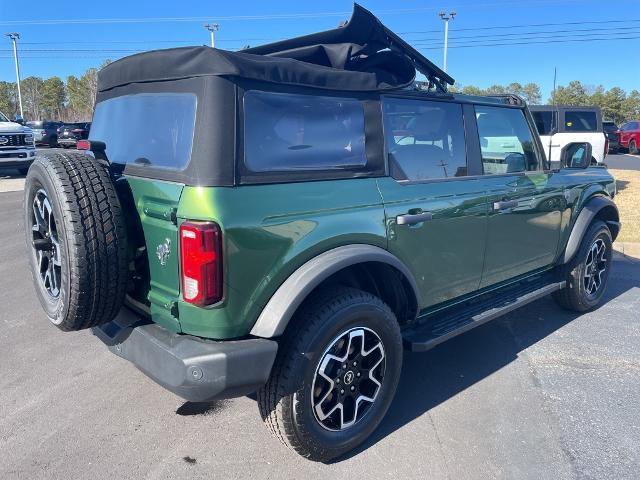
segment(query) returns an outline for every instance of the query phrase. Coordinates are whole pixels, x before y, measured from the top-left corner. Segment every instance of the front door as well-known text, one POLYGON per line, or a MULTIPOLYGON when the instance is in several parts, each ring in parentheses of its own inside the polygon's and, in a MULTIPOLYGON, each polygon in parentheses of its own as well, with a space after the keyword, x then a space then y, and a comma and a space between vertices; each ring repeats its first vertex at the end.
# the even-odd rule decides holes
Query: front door
POLYGON ((389 98, 383 99, 383 108, 386 150, 392 176, 378 179, 378 185, 384 202, 390 251, 405 263, 412 271, 421 293, 421 309, 443 302, 473 291, 479 287, 482 272, 487 222, 487 204, 482 178, 473 177, 467 166, 467 152, 463 111, 462 105, 452 102, 389 98))
POLYGON ((520 108, 476 105, 475 109, 484 176, 483 183, 487 189, 489 208, 485 264, 481 283, 481 287, 493 285, 550 265, 555 259, 560 235, 561 215, 565 202, 562 185, 554 182, 553 173, 544 170, 544 161, 530 125, 520 108))

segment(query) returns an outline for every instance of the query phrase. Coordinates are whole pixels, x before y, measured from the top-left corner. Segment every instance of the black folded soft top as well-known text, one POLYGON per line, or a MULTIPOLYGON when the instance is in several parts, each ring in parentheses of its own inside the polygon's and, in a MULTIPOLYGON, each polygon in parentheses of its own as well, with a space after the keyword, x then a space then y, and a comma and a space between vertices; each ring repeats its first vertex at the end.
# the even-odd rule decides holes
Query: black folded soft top
POLYGON ((104 92, 126 84, 167 81, 205 76, 217 76, 342 91, 370 91, 403 88, 414 82, 416 71, 425 75, 431 87, 444 91, 454 80, 381 23, 371 12, 355 4, 352 17, 346 25, 339 28, 234 52, 206 47, 186 47, 151 51, 126 57, 110 64, 99 72, 98 91, 104 92))

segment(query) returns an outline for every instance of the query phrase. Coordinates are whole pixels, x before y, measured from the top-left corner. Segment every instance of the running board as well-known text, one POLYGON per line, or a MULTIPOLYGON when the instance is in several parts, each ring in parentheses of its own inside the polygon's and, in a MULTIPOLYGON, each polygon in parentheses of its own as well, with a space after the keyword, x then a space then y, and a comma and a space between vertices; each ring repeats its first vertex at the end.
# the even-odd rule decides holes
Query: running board
POLYGON ((464 307, 458 308, 451 312, 441 312, 426 320, 410 327, 402 333, 405 346, 408 350, 416 352, 424 352, 443 342, 523 306, 550 294, 565 287, 566 281, 551 283, 542 282, 539 280, 521 282, 518 287, 495 293, 482 299, 469 303, 464 307))

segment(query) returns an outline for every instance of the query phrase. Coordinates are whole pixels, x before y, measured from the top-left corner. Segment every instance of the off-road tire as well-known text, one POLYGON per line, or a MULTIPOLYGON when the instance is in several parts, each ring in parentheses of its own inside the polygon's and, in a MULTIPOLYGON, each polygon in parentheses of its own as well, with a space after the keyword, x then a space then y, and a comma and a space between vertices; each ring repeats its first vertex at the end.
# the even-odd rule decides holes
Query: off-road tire
POLYGON ((629 142, 629 153, 635 155, 639 153, 638 148, 634 139, 629 142))
POLYGON ((63 331, 71 331, 84 329, 111 321, 117 314, 123 303, 128 278, 127 251, 127 232, 121 205, 112 181, 108 166, 81 152, 48 152, 36 157, 26 178, 25 189, 25 231, 28 255, 35 288, 38 298, 51 322, 63 331), (37 193, 45 191, 55 220, 61 263, 58 296, 52 296, 41 278, 37 254, 34 248, 34 233, 32 227, 35 221, 34 199, 37 193))
POLYGON ((599 303, 606 289, 607 283, 611 268, 612 252, 612 237, 610 231, 604 222, 596 220, 590 226, 584 236, 577 253, 563 269, 566 287, 553 293, 553 297, 560 306, 568 310, 582 313, 595 308, 599 303), (586 269, 586 261, 592 246, 599 239, 603 240, 605 247, 606 268, 600 286, 594 295, 588 295, 583 281, 586 269))
POLYGON ((374 295, 354 288, 335 286, 320 290, 307 299, 297 312, 280 342, 279 349, 269 381, 258 391, 258 402, 261 416, 270 432, 285 445, 310 460, 326 462, 342 455, 364 442, 377 427, 389 408, 397 387, 402 363, 402 341, 399 326, 394 314, 386 304, 374 295), (313 414, 311 391, 312 382, 322 356, 326 349, 336 337, 356 327, 364 327, 375 332, 383 345, 386 361, 384 375, 378 395, 361 419, 343 431, 331 431, 324 428, 313 414))

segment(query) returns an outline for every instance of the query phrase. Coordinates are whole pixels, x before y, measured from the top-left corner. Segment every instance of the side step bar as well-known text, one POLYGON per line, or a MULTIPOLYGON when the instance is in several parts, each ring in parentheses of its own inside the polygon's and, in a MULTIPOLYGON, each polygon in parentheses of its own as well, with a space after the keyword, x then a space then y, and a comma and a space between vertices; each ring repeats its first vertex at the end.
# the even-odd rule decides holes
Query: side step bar
POLYGON ((496 318, 565 287, 566 281, 543 284, 541 286, 539 282, 531 282, 522 289, 511 293, 507 292, 497 294, 488 300, 478 302, 451 313, 438 316, 417 324, 403 332, 405 346, 408 350, 416 352, 424 352, 443 342, 496 318))

